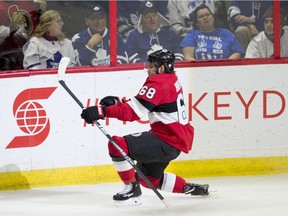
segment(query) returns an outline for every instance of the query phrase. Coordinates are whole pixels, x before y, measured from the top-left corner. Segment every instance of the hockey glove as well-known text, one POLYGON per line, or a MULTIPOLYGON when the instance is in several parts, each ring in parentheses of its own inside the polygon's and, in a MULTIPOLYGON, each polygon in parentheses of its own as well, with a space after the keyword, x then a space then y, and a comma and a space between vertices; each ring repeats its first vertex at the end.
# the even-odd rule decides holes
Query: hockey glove
POLYGON ((81 116, 85 121, 86 123, 91 124, 95 121, 99 120, 100 119, 104 119, 104 118, 106 115, 106 107, 104 106, 92 106, 82 110, 81 116))
POLYGON ((119 103, 120 103, 120 99, 118 97, 114 96, 108 96, 104 97, 102 100, 101 98, 100 105, 104 106, 108 106, 106 107, 110 106, 115 105, 119 103))

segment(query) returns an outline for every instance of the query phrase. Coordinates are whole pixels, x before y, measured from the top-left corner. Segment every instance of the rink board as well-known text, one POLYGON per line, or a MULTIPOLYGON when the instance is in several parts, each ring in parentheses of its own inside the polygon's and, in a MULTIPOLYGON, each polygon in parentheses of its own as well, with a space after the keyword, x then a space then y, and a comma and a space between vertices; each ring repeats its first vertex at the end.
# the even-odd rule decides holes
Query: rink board
MULTIPOLYGON (((183 154, 167 169, 186 177, 192 177, 228 175, 280 173, 288 172, 287 157, 288 150, 287 141, 287 112, 288 86, 287 64, 268 65, 255 65, 216 67, 182 68, 177 69, 178 76, 183 86, 189 120, 195 129, 195 137, 192 151, 188 154, 183 154)), ((80 117, 81 109, 58 83, 56 74, 43 75, 0 79, 0 119, 1 139, 0 146, 0 183, 2 189, 9 188, 38 187, 43 186, 119 181, 107 152, 107 138, 94 126, 86 125, 80 117), (38 118, 31 118, 28 113, 37 113, 38 118)), ((141 70, 129 71, 93 73, 69 73, 65 79, 66 83, 79 98, 85 106, 97 104, 102 97, 109 95, 130 98, 134 96, 141 87, 146 78, 146 73, 141 70)), ((113 119, 109 119, 100 122, 111 135, 123 135, 150 129, 146 118, 136 122, 123 122, 113 119)))

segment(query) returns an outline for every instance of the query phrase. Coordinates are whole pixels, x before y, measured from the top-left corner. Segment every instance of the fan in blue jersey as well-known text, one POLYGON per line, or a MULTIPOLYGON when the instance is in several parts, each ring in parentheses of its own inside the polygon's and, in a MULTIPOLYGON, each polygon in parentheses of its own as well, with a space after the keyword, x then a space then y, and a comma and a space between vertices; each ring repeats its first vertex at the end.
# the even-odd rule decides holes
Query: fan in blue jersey
MULTIPOLYGON (((85 22, 88 28, 84 30, 73 36, 72 43, 76 53, 77 63, 80 65, 110 65, 110 33, 107 27, 107 14, 102 6, 96 5, 91 9, 91 13, 87 14, 87 17, 85 18, 85 22)), ((119 64, 128 63, 128 58, 126 48, 122 38, 118 32, 117 34, 117 63, 119 64)))
POLYGON ((189 30, 193 28, 193 22, 195 14, 195 9, 199 6, 203 4, 208 6, 217 18, 218 27, 229 28, 229 25, 227 19, 227 12, 226 8, 230 1, 208 0, 187 0, 183 1, 175 0, 169 0, 167 7, 168 12, 167 16, 170 22, 170 30, 173 30, 179 37, 183 39, 183 38, 189 30))
POLYGON ((196 23, 195 29, 188 31, 181 43, 181 47, 183 47, 183 51, 185 60, 198 60, 229 59, 233 59, 240 58, 243 53, 243 50, 235 35, 230 31, 226 29, 222 28, 218 28, 214 26, 215 19, 214 15, 211 11, 208 6, 202 5, 197 7, 195 11, 195 25, 196 23))
MULTIPOLYGON (((144 0, 133 0, 135 1, 127 0, 120 0, 122 1, 117 1, 117 22, 118 30, 125 42, 130 31, 136 29, 137 27, 139 17, 138 10, 139 7, 143 1, 144 0)), ((160 1, 156 1, 155 3, 161 14, 165 15, 168 13, 167 8, 167 6, 168 0, 162 0, 160 1)), ((164 25, 168 25, 166 18, 164 19, 162 24, 164 25)), ((160 22, 161 24, 161 19, 160 22)))
MULTIPOLYGON (((170 50, 175 53, 176 60, 183 60, 183 56, 181 48, 179 39, 175 33, 171 31, 164 27, 160 27, 159 20, 164 20, 165 17, 160 14, 154 2, 147 1, 142 3, 139 8, 138 11, 140 15, 137 29, 131 31, 127 38, 126 44, 129 58, 129 62, 133 63, 140 62, 145 62, 149 54, 155 51, 162 49, 166 49, 170 50)), ((166 19, 166 23, 170 22, 166 19)))

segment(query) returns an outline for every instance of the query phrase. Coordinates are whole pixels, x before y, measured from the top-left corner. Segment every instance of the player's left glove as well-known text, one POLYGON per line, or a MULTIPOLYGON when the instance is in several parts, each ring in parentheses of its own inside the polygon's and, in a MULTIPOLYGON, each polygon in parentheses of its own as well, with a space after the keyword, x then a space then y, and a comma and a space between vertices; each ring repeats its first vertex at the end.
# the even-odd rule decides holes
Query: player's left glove
POLYGON ((119 103, 120 103, 120 101, 119 97, 113 96, 108 96, 104 97, 102 100, 101 98, 100 105, 104 106, 108 106, 106 107, 110 106, 115 105, 119 103))
POLYGON ((104 119, 106 116, 106 107, 104 106, 92 106, 82 110, 81 117, 87 122, 85 123, 91 124, 95 121, 99 120, 100 119, 104 119))

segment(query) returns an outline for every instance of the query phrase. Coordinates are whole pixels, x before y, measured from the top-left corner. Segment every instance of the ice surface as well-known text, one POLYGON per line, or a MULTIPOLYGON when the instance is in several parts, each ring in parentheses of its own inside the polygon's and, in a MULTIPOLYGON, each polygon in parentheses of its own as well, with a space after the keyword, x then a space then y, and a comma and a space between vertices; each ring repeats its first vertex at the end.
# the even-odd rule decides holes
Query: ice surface
POLYGON ((53 216, 107 216, 111 215, 116 216, 160 216, 164 215, 179 216, 252 216, 288 216, 288 174, 272 175, 211 178, 189 179, 193 183, 209 183, 212 191, 208 197, 194 197, 181 194, 173 194, 159 191, 171 205, 168 209, 157 196, 151 190, 143 189, 142 200, 143 204, 139 206, 129 207, 114 207, 112 199, 113 194, 120 191, 123 187, 121 183, 116 183, 59 187, 40 188, 27 190, 9 191, 0 191, 0 215, 3 216, 53 216))

